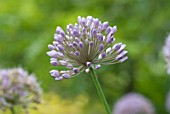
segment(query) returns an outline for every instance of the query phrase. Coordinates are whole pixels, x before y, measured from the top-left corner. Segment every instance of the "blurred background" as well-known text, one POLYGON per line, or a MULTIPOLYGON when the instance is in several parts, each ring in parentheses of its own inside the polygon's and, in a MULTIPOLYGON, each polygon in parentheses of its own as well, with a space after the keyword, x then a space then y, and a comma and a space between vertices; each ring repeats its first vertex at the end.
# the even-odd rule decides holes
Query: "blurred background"
POLYGON ((108 20, 110 27, 115 25, 119 28, 115 35, 116 39, 116 42, 121 42, 127 45, 126 50, 128 50, 128 55, 129 59, 125 63, 106 66, 102 66, 100 70, 97 73, 101 84, 111 109, 116 101, 122 96, 131 91, 143 94, 146 97, 150 99, 156 110, 157 114, 167 114, 165 106, 166 95, 168 91, 166 68, 166 64, 163 57, 162 49, 165 39, 170 31, 170 0, 85 0, 23 0, 0 0, 0 68, 8 68, 21 66, 30 73, 34 73, 40 82, 44 92, 43 104, 39 105, 38 110, 33 111, 31 108, 31 114, 49 114, 49 111, 52 110, 50 114, 104 114, 105 112, 95 87, 90 76, 85 73, 83 73, 76 77, 68 80, 56 81, 50 76, 49 71, 56 68, 49 63, 50 59, 46 53, 48 50, 47 45, 53 42, 53 35, 57 26, 61 26, 64 30, 67 24, 77 22, 77 18, 79 15, 85 17, 89 15, 98 18, 103 22, 108 20))

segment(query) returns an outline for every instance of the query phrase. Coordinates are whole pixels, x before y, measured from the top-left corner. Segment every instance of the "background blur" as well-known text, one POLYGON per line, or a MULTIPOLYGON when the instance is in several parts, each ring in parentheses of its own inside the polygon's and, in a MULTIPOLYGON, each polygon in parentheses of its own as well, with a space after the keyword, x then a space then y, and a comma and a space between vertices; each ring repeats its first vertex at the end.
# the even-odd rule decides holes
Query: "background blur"
POLYGON ((165 100, 168 88, 166 79, 167 77, 165 64, 162 53, 162 49, 166 37, 170 31, 170 0, 85 0, 9 0, 0 0, 0 67, 5 68, 16 67, 20 66, 32 73, 36 74, 44 90, 44 100, 43 104, 39 106, 39 109, 35 111, 31 110, 31 114, 90 114, 104 114, 105 111, 101 103, 95 87, 90 76, 84 73, 74 78, 68 80, 56 81, 50 76, 49 72, 51 69, 55 69, 49 62, 50 57, 48 57, 46 53, 48 50, 47 45, 53 41, 53 35, 57 26, 61 26, 64 30, 67 24, 76 22, 78 16, 86 16, 90 15, 99 19, 103 22, 108 20, 110 27, 115 25, 119 28, 115 35, 116 39, 116 42, 122 42, 127 45, 126 50, 128 50, 129 59, 125 63, 108 66, 104 66, 98 71, 99 79, 110 106, 112 108, 117 99, 128 92, 133 91, 140 93, 150 99, 156 109, 157 114, 167 114, 165 107, 165 100))

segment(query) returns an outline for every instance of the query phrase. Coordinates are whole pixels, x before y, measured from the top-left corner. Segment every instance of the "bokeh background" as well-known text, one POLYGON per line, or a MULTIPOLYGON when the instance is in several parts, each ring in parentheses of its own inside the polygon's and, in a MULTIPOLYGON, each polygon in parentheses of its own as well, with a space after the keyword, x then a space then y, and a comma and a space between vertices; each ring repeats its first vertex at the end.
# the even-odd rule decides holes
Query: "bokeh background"
MULTIPOLYGON (((166 95, 168 91, 168 87, 166 69, 166 65, 163 58, 162 49, 166 37, 170 31, 170 0, 0 0, 0 68, 7 68, 16 67, 20 66, 32 73, 36 74, 38 79, 39 80, 44 91, 43 104, 39 105, 37 110, 30 109, 31 114, 104 114, 105 111, 101 103, 95 87, 90 76, 85 73, 83 73, 76 77, 68 80, 56 81, 50 76, 49 71, 56 68, 49 64, 49 57, 45 54, 48 50, 47 45, 53 41, 53 35, 57 26, 61 26, 65 29, 67 24, 76 22, 78 16, 86 16, 90 15, 99 19, 103 22, 108 21, 111 26, 117 25, 118 29, 115 35, 116 39, 116 42, 122 42, 126 44, 129 58, 125 63, 108 66, 102 66, 100 70, 97 73, 104 92, 109 103, 111 109, 116 101, 122 96, 131 91, 137 92, 142 94, 151 100, 156 110, 157 114, 166 114, 165 105, 166 95)), ((57 69, 61 69, 58 66, 57 69)))

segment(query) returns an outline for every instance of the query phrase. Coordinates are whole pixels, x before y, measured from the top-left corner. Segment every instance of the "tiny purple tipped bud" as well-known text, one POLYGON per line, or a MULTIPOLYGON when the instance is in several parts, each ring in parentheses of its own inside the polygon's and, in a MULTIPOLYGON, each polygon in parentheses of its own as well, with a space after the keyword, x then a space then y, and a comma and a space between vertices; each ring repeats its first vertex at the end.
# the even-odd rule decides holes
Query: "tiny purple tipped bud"
POLYGON ((80 56, 80 52, 79 51, 75 51, 75 53, 73 53, 77 56, 80 56))
POLYGON ((63 77, 61 75, 60 77, 57 77, 54 79, 58 81, 63 79, 63 77))
POLYGON ((73 48, 73 44, 69 44, 69 47, 72 48, 73 48))
POLYGON ((99 42, 103 42, 103 35, 102 34, 98 34, 98 40, 99 42))
POLYGON ((97 36, 97 32, 96 29, 92 29, 92 34, 93 36, 97 36))
POLYGON ((124 57, 118 61, 122 62, 121 63, 128 59, 128 57, 126 56, 124 57))
POLYGON ((58 47, 59 51, 63 52, 64 51, 64 47, 62 45, 58 45, 58 47))
POLYGON ((53 45, 49 44, 48 46, 49 50, 54 50, 55 48, 53 45))
POLYGON ((123 43, 117 43, 119 44, 115 44, 112 48, 114 50, 118 51, 120 48, 122 44, 123 43))
POLYGON ((75 40, 78 44, 80 41, 80 39, 76 37, 75 40))
POLYGON ((102 51, 104 49, 104 45, 102 44, 101 43, 98 47, 99 51, 102 51))
POLYGON ((116 60, 118 60, 124 57, 128 52, 129 51, 123 51, 123 52, 119 54, 116 58, 116 60))
POLYGON ((95 45, 94 44, 93 41, 90 41, 89 44, 91 46, 95 45))
POLYGON ((106 53, 104 52, 102 52, 101 55, 102 58, 105 58, 106 57, 106 53))
POLYGON ((62 74, 62 78, 63 77, 67 79, 71 77, 69 74, 62 74))
POLYGON ((79 44, 80 48, 83 48, 84 46, 83 42, 80 42, 79 44))
POLYGON ((73 42, 73 46, 76 47, 77 47, 77 43, 75 42, 73 42))
POLYGON ((93 20, 94 24, 94 26, 99 26, 99 19, 97 18, 93 20))
POLYGON ((96 70, 100 69, 101 65, 99 64, 100 65, 96 65, 95 68, 96 70))
POLYGON ((102 28, 102 30, 106 30, 108 26, 108 22, 104 22, 102 28))
POLYGON ((90 62, 86 62, 87 67, 91 67, 92 65, 92 63, 90 62))
POLYGON ((74 30, 73 33, 74 37, 79 37, 80 35, 78 31, 74 30))
POLYGON ((58 56, 56 51, 54 50, 50 50, 52 51, 47 52, 47 55, 53 58, 57 58, 58 56))
POLYGON ((73 68, 74 73, 79 73, 79 69, 77 68, 73 68))
POLYGON ((56 77, 54 78, 59 77, 59 73, 58 70, 51 70, 50 72, 51 76, 56 77))
POLYGON ((111 27, 108 27, 106 30, 106 34, 108 35, 111 31, 111 27))
POLYGON ((50 61, 50 63, 54 66, 58 66, 60 64, 56 61, 50 61))

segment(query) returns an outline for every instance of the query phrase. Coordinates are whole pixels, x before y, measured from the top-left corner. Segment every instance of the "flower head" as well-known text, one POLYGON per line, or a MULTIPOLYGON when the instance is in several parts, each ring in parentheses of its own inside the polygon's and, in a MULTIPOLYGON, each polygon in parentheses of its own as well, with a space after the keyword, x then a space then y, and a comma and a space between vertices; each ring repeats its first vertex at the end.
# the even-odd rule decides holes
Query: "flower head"
POLYGON ((164 56, 165 60, 167 63, 167 73, 170 74, 170 34, 169 34, 166 40, 165 45, 163 49, 164 56))
POLYGON ((28 106, 31 103, 40 103, 41 97, 41 93, 42 91, 39 84, 36 79, 34 75, 30 75, 25 71, 21 68, 16 68, 12 69, 8 69, 0 70, 0 109, 5 110, 8 108, 14 107, 14 106, 18 105, 22 106, 27 112, 28 106))
POLYGON ((119 100, 118 101, 115 105, 114 109, 113 110, 113 114, 154 114, 154 109, 152 105, 148 99, 147 99, 143 96, 139 94, 134 93, 130 93, 126 95, 119 100))
POLYGON ((127 52, 128 51, 124 51, 124 49, 126 45, 121 43, 118 43, 114 45, 111 44, 113 44, 115 40, 114 35, 117 30, 116 26, 113 27, 109 26, 108 22, 101 23, 101 22, 98 18, 94 18, 91 16, 87 16, 87 18, 82 17, 78 16, 78 22, 73 25, 71 24, 67 25, 66 32, 60 27, 56 27, 56 34, 54 34, 54 39, 53 44, 47 45, 50 50, 50 51, 46 53, 51 57, 50 62, 53 66, 64 66, 69 70, 62 71, 54 70, 50 71, 51 75, 57 80, 67 79, 75 75, 84 70, 89 73, 89 68, 92 68, 98 70, 101 66, 102 65, 106 65, 124 62, 128 57, 126 56, 127 52))
POLYGON ((170 91, 167 96, 166 103, 166 108, 169 113, 170 113, 170 91))

